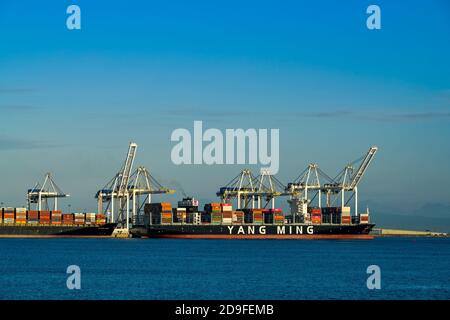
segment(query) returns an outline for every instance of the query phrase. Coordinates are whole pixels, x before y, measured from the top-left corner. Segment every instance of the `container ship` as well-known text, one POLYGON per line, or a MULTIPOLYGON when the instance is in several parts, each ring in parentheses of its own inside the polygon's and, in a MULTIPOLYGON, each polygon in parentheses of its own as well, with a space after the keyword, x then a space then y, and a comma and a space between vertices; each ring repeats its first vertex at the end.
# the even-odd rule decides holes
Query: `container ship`
POLYGON ((90 237, 110 236, 117 224, 113 223, 107 223, 105 214, 87 213, 63 213, 60 211, 28 210, 25 208, 1 208, 0 223, 0 237, 90 237))
POLYGON ((358 185, 378 149, 373 145, 365 156, 349 164, 334 178, 321 171, 317 164, 311 164, 295 179, 284 185, 266 169, 261 169, 259 176, 254 176, 250 169, 245 169, 217 192, 220 202, 206 203, 200 211, 199 201, 191 197, 186 197, 178 202, 178 206, 173 208, 170 202, 152 203, 152 195, 173 194, 175 191, 161 185, 144 166, 139 166, 133 173, 132 168, 137 148, 137 143, 130 143, 126 159, 119 172, 102 188, 95 195, 98 207, 97 213, 63 213, 57 209, 58 199, 68 197, 55 183, 50 173, 46 174, 42 186, 38 183, 27 192, 27 208, 2 207, 0 219, 0 236, 93 236, 175 238, 257 239, 372 239, 370 232, 375 225, 370 222, 368 210, 362 213, 358 210, 358 185), (275 206, 276 197, 288 197, 290 212, 285 212, 275 206), (355 205, 351 208, 348 203, 353 200, 355 205), (53 201, 53 208, 48 204, 53 201), (236 203, 235 210, 232 203, 236 203), (354 167, 357 162, 361 163, 354 167))
POLYGON ((146 204, 144 209, 145 213, 141 221, 134 225, 130 231, 133 237, 158 238, 221 239, 344 239, 374 239, 369 233, 375 225, 369 222, 369 213, 362 213, 357 216, 350 216, 350 207, 310 207, 302 214, 296 214, 284 215, 280 208, 267 209, 261 208, 234 210, 231 203, 214 203, 206 204, 203 211, 198 211, 198 201, 192 198, 186 198, 179 202, 177 208, 172 208, 171 204, 166 202, 146 204))

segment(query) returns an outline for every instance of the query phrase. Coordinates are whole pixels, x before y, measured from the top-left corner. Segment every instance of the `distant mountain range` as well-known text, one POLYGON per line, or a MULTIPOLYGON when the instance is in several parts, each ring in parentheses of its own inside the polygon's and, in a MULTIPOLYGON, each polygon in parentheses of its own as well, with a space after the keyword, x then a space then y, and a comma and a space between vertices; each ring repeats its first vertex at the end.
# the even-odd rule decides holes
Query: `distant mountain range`
POLYGON ((429 203, 415 210, 407 212, 381 206, 378 203, 369 203, 372 222, 376 224, 378 228, 390 228, 401 229, 418 230, 422 231, 427 230, 441 232, 450 232, 450 205, 435 203, 429 203))

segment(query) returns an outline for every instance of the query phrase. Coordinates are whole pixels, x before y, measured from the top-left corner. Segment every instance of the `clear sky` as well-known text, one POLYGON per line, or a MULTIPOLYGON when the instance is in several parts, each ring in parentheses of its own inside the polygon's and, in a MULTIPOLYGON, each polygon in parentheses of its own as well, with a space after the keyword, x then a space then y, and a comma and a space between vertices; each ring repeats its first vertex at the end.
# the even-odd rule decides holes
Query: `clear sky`
POLYGON ((450 204, 450 58, 450 4, 447 0, 411 1, 264 1, 99 1, 46 1, 0 0, 0 200, 10 206, 24 205, 26 189, 51 171, 60 187, 71 195, 70 202, 74 210, 92 210, 97 207, 93 196, 117 171, 124 160, 129 140, 139 144, 136 164, 145 165, 163 184, 178 182, 189 193, 202 199, 215 200, 215 192, 239 172, 242 166, 175 166, 170 160, 170 133, 177 128, 192 129, 194 120, 203 120, 206 127, 225 128, 279 128, 281 141, 279 179, 285 183, 294 178, 311 162, 318 162, 323 170, 333 176, 348 162, 360 157, 372 145, 378 145, 380 150, 360 187, 361 200, 380 203, 395 210, 410 209, 430 202, 450 204), (379 4, 382 14, 382 30, 371 31, 366 28, 366 8, 371 4, 379 4), (82 30, 69 31, 66 27, 66 8, 71 4, 80 5, 82 30))

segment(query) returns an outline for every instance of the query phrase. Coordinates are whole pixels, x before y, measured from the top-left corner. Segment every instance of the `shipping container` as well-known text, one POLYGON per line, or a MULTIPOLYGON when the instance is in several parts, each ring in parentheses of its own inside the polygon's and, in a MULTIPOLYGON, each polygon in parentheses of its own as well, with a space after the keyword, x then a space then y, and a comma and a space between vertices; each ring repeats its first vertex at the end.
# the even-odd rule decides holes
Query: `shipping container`
POLYGON ((350 224, 351 222, 351 216, 341 216, 341 224, 350 224))

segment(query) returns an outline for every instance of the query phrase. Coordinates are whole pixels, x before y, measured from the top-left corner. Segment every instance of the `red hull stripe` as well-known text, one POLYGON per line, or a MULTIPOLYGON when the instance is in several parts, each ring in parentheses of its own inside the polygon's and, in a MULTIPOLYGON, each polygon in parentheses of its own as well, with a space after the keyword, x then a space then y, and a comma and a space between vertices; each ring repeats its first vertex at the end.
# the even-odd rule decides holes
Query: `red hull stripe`
POLYGON ((243 235, 209 234, 163 234, 159 235, 152 235, 148 238, 171 238, 194 239, 276 239, 285 240, 287 239, 292 240, 296 239, 311 240, 316 240, 320 239, 327 240, 349 240, 353 239, 370 240, 374 239, 374 236, 365 234, 331 235, 277 235, 243 235))

